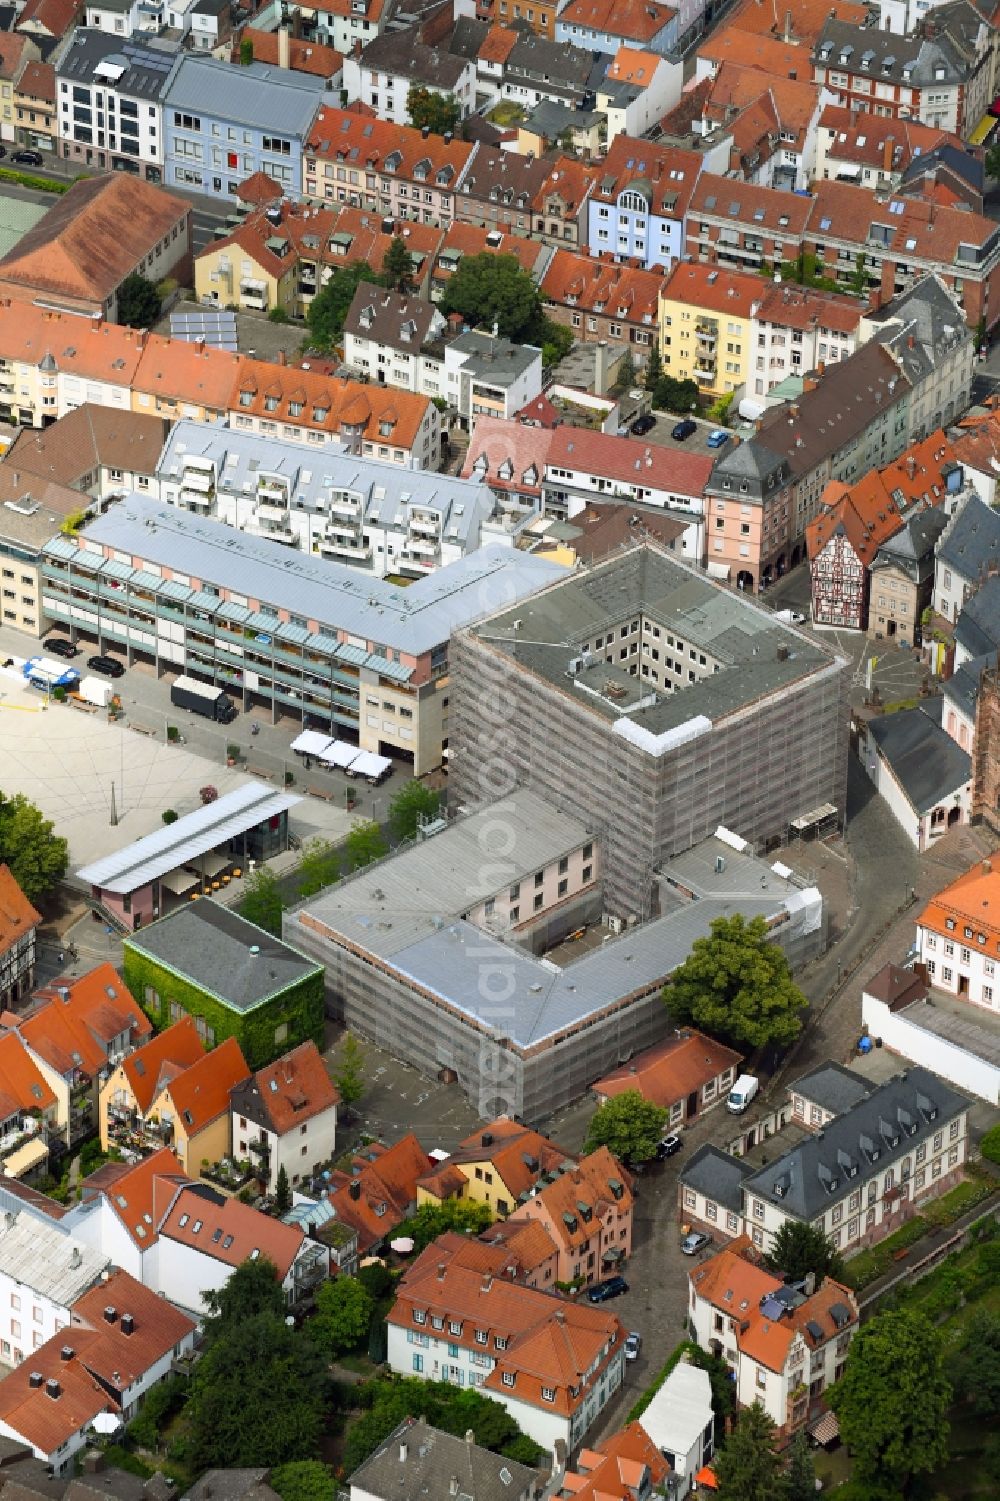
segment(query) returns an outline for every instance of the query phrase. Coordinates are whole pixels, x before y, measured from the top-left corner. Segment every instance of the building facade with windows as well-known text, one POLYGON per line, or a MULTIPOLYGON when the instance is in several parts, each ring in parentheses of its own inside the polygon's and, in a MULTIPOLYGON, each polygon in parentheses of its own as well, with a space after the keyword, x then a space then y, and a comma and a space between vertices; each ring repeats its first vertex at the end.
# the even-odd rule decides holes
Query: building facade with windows
POLYGON ((246 707, 290 709, 306 723, 356 741, 362 749, 411 759, 416 776, 440 765, 448 741, 449 637, 485 612, 498 589, 522 599, 563 574, 557 566, 508 548, 489 547, 403 589, 360 575, 351 567, 293 553, 277 543, 244 535, 179 509, 135 494, 72 539, 57 537, 45 549, 44 609, 49 619, 65 621, 72 633, 155 665, 160 672, 185 672, 244 696, 246 707))
POLYGON ((163 179, 164 149, 163 98, 180 61, 176 48, 153 42, 124 46, 122 40, 102 30, 77 29, 56 65, 56 126, 62 159, 93 168, 126 172, 159 184, 163 179))
POLYGON ((587 203, 587 244, 591 256, 609 255, 618 260, 629 260, 645 267, 669 267, 684 254, 686 216, 704 164, 700 152, 662 146, 624 136, 616 137, 601 165, 600 174, 587 203))
POLYGON ((1000 923, 989 914, 1000 911, 1000 872, 995 871, 991 860, 987 859, 976 865, 936 895, 921 912, 916 925, 916 949, 931 985, 972 1004, 996 1012, 1000 1011, 1000 923))
POLYGON ((36 946, 36 929, 42 923, 42 918, 25 896, 7 865, 0 863, 0 1002, 4 1009, 13 1009, 17 1002, 30 991, 34 981, 36 946))
POLYGON ((228 199, 234 197, 240 182, 260 171, 278 183, 286 196, 300 197, 303 190, 302 167, 303 149, 318 108, 329 97, 327 80, 259 62, 236 68, 217 58, 184 54, 171 76, 163 96, 163 154, 165 183, 228 199))

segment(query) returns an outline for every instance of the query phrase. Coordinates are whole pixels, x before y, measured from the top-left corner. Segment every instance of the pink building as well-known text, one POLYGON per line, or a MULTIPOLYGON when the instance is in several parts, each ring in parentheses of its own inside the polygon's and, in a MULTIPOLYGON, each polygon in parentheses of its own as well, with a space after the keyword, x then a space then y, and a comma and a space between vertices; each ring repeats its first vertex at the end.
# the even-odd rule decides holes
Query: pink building
POLYGON ((529 1219, 543 1225, 557 1249, 557 1279, 561 1282, 579 1282, 587 1286, 618 1271, 631 1254, 633 1207, 630 1177, 606 1146, 584 1158, 574 1170, 564 1173, 519 1207, 508 1223, 529 1219))

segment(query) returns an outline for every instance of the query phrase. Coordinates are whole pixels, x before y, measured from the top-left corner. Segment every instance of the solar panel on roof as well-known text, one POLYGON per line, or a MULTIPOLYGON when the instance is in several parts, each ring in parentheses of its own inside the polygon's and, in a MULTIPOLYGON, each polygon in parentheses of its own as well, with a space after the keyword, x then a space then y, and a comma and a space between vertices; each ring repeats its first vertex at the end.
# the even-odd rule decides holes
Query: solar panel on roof
POLYGON ((205 309, 172 312, 170 316, 170 336, 190 343, 203 338, 206 344, 233 353, 237 353, 237 325, 235 311, 205 309))

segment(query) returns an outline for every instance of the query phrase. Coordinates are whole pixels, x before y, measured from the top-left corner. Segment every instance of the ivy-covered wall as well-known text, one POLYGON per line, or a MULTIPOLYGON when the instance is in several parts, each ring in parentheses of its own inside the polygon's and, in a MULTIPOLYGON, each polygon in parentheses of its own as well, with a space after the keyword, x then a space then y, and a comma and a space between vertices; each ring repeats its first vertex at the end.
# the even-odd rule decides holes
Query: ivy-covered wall
POLYGON ((122 971, 127 987, 159 1030, 171 1024, 170 1003, 175 1001, 186 1013, 203 1020, 214 1032, 215 1046, 230 1036, 237 1038, 250 1069, 258 1069, 305 1040, 312 1040, 322 1048, 324 1033, 324 980, 321 968, 291 985, 267 1002, 245 1013, 229 1008, 215 996, 190 981, 179 978, 148 955, 135 951, 125 940, 122 971), (288 1028, 284 1036, 278 1030, 288 1028))

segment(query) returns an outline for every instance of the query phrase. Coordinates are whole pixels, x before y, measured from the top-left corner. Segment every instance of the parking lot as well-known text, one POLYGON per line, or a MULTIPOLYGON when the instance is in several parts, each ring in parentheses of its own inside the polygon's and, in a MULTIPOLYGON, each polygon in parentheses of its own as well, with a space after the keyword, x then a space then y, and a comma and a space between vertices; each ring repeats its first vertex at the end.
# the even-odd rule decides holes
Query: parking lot
POLYGON ((714 449, 708 446, 707 439, 712 432, 730 430, 710 421, 696 417, 686 418, 681 415, 658 411, 649 413, 654 419, 654 425, 649 431, 641 435, 640 441, 650 444, 709 457, 715 460, 727 451, 732 443, 732 437, 724 446, 714 449), (684 440, 673 439, 672 433, 679 423, 688 420, 696 421, 697 431, 684 440))

